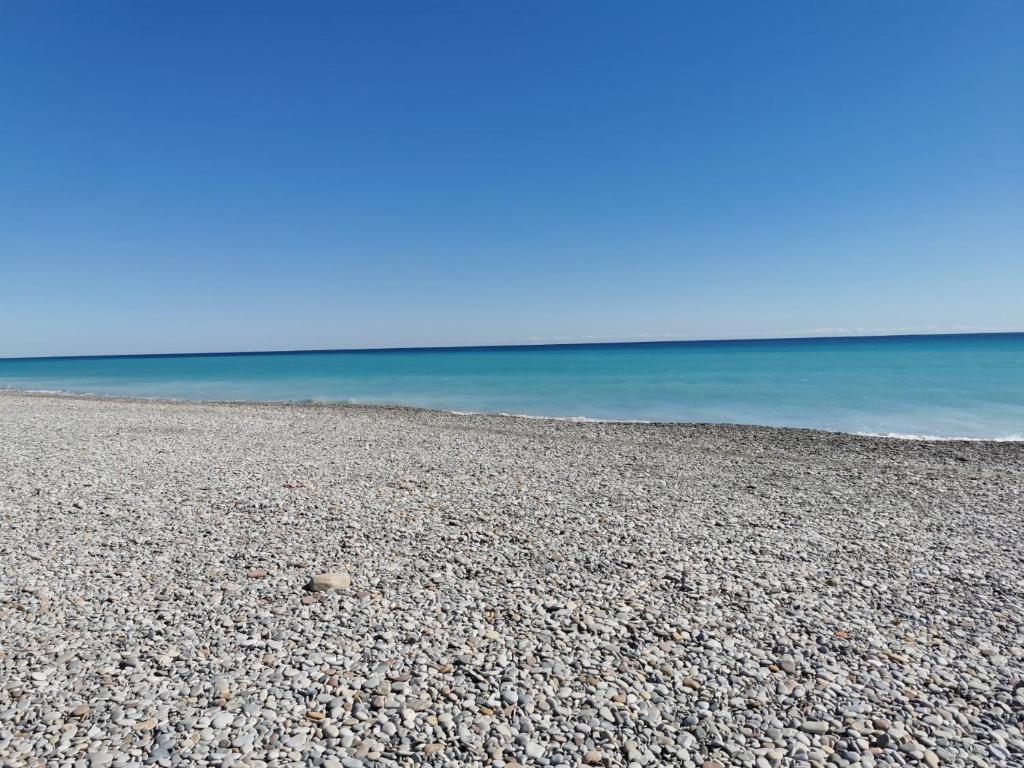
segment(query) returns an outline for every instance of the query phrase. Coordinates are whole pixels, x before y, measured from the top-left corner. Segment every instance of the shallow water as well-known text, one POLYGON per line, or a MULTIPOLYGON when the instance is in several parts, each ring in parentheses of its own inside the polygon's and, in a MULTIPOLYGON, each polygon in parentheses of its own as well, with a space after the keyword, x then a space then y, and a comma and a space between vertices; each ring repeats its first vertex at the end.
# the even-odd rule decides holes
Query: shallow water
POLYGON ((1024 334, 955 335, 431 349, 75 358, 0 359, 0 388, 192 399, 313 400, 409 405, 443 409, 591 419, 722 422, 807 427, 840 431, 912 436, 1020 439, 1024 436, 1024 334))

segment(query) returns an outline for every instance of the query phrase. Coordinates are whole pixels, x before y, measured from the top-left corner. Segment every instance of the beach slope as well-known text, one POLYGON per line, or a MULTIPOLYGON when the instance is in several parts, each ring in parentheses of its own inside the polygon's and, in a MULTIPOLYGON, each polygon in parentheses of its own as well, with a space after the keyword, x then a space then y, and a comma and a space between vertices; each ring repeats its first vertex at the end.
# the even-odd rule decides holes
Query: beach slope
POLYGON ((1010 765, 1024 762, 1024 445, 1020 443, 921 442, 741 426, 576 423, 371 407, 176 403, 3 393, 0 404, 0 765, 580 765, 1010 765), (340 573, 331 590, 306 591, 311 576, 340 573))

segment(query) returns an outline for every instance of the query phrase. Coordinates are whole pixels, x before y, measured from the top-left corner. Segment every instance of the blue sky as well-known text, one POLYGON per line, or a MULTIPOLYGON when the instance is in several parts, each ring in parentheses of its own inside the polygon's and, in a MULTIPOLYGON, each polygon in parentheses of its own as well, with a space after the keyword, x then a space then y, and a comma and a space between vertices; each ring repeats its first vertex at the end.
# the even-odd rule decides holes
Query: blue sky
POLYGON ((825 333, 1024 328, 1024 2, 451 2, 361 3, 35 2, 0 4, 0 356, 529 342, 559 340, 743 337, 825 333))

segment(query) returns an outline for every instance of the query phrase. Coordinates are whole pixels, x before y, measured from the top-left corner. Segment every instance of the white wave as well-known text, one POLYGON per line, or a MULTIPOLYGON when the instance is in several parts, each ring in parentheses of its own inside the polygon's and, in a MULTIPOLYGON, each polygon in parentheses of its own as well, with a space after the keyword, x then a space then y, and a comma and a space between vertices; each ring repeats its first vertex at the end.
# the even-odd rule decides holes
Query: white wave
POLYGON ((1015 434, 986 438, 959 436, 943 436, 893 432, 874 432, 858 431, 853 433, 860 436, 892 438, 892 439, 937 442, 959 441, 976 442, 1024 442, 1024 435, 1015 434))
POLYGON ((549 416, 519 413, 500 412, 495 414, 480 413, 479 415, 496 415, 504 417, 538 420, 563 421, 578 423, 597 423, 620 424, 649 424, 656 423, 648 420, 620 419, 607 419, 582 416, 549 416))
POLYGON ((494 416, 523 419, 553 421, 564 421, 578 423, 638 424, 645 424, 658 423, 650 420, 616 419, 607 419, 582 416, 549 416, 523 413, 484 411, 472 411, 447 409, 443 412, 461 416, 494 416))
POLYGON ((102 397, 113 398, 117 396, 98 393, 82 390, 39 389, 31 388, 0 387, 0 391, 15 393, 52 395, 76 397, 102 397))

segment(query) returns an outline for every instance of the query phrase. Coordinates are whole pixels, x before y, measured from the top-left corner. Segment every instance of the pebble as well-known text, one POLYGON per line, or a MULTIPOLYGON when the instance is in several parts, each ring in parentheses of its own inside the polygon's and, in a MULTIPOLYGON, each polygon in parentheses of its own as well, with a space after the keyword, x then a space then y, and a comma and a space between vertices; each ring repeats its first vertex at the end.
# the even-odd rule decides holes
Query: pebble
POLYGON ((314 575, 310 578, 305 588, 311 592, 321 592, 347 589, 350 585, 350 578, 348 574, 341 572, 331 572, 314 575))
POLYGON ((822 721, 805 721, 801 723, 801 729, 808 733, 817 734, 824 734, 829 732, 830 728, 829 723, 822 721))

